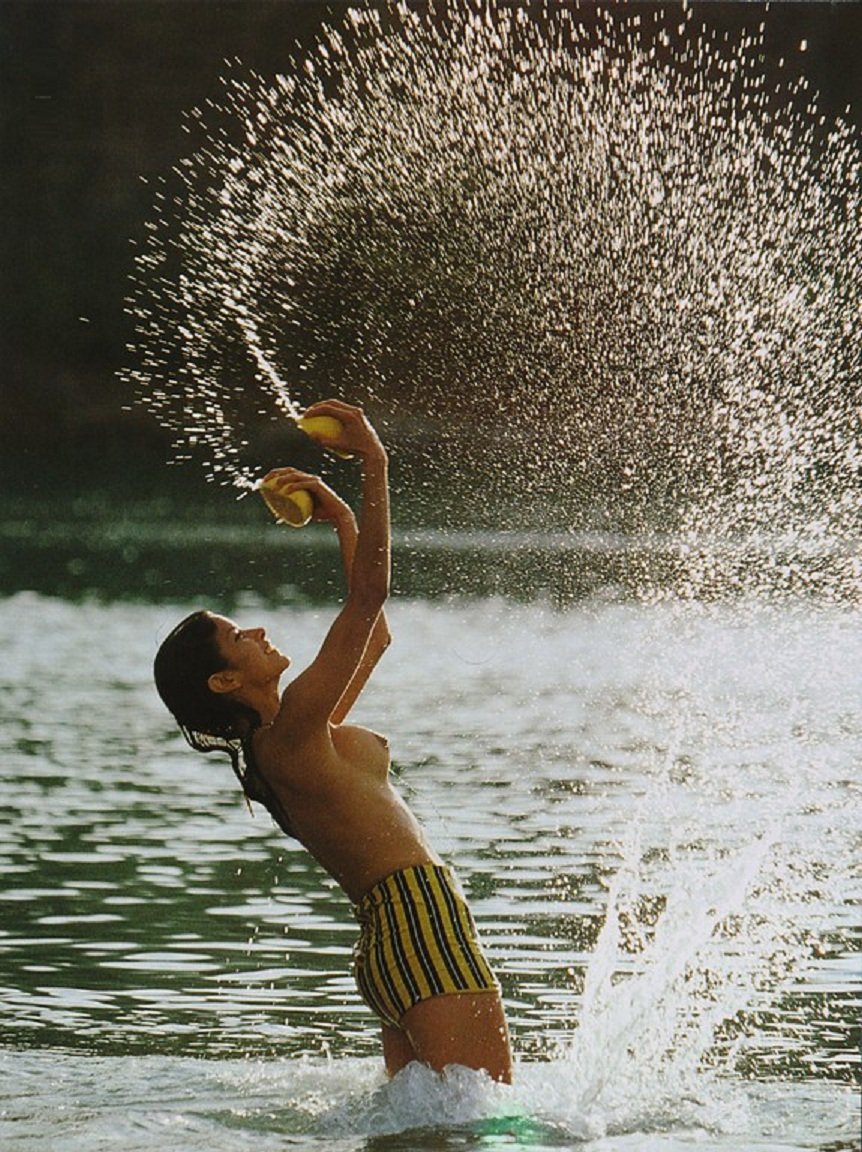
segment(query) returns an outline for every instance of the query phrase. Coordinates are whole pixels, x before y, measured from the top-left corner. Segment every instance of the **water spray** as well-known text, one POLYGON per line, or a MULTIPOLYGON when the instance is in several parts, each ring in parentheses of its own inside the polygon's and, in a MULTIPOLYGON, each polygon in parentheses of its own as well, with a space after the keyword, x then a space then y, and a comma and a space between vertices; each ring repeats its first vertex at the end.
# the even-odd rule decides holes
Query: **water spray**
MULTIPOLYGON (((339 450, 336 446, 344 427, 336 418, 327 416, 305 416, 292 397, 288 388, 264 350, 254 321, 246 309, 230 295, 225 302, 234 315, 260 373, 271 384, 278 406, 291 421, 310 438, 342 459, 352 459, 351 454, 339 450)), ((311 495, 302 489, 286 494, 278 481, 265 479, 250 483, 243 477, 237 477, 236 485, 258 491, 279 522, 295 527, 304 527, 312 519, 314 504, 311 495)))
POLYGON ((263 421, 297 420, 301 405, 337 390, 442 430, 488 427, 489 436, 462 436, 453 452, 427 451, 424 467, 481 478, 485 506, 504 505, 510 473, 556 499, 522 503, 531 521, 554 510, 565 526, 674 538, 680 586, 694 595, 782 586, 859 597, 859 409, 862 374, 862 207, 858 132, 848 120, 825 118, 815 95, 783 60, 767 82, 764 23, 733 38, 697 21, 695 10, 559 9, 538 15, 519 5, 454 6, 445 20, 396 4, 350 11, 282 75, 263 79, 230 65, 220 102, 188 117, 200 145, 177 167, 178 195, 160 193, 152 226, 138 258, 130 307, 138 327, 129 379, 143 404, 171 431, 183 456, 193 447, 212 477, 243 486, 259 471, 253 436, 263 421))

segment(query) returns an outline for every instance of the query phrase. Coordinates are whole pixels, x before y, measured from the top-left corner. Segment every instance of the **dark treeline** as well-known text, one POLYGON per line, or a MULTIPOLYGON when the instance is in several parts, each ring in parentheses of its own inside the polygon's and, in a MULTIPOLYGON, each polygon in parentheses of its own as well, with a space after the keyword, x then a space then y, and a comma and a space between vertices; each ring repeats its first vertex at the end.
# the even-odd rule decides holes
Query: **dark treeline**
MULTIPOLYGON (((0 120, 2 124, 2 346, 0 449, 8 460, 20 452, 67 456, 81 449, 127 452, 129 443, 162 451, 159 433, 142 413, 132 417, 122 411, 127 398, 115 378, 129 334, 123 303, 134 240, 150 213, 152 189, 145 181, 169 170, 186 151, 181 113, 217 96, 224 59, 234 57, 264 76, 290 68, 297 46, 312 41, 323 20, 337 18, 347 5, 297 0, 5 0, 0 6, 0 120)), ((862 119, 862 4, 771 4, 695 4, 697 18, 730 30, 766 21, 768 57, 800 60, 828 115, 842 114, 848 104, 856 121, 862 119)), ((592 6, 580 8, 589 20, 592 6)))
POLYGON ((155 433, 146 420, 129 421, 115 373, 123 360, 129 325, 122 311, 134 240, 151 212, 152 187, 144 181, 168 171, 187 147, 181 114, 217 94, 224 59, 235 56, 265 74, 288 66, 296 44, 313 36, 322 18, 323 4, 200 0, 5 0, 0 7, 0 34, 3 144, 2 317, 3 372, 0 376, 0 436, 6 450, 23 447, 73 452, 78 440, 107 449, 130 428, 137 439, 155 433))

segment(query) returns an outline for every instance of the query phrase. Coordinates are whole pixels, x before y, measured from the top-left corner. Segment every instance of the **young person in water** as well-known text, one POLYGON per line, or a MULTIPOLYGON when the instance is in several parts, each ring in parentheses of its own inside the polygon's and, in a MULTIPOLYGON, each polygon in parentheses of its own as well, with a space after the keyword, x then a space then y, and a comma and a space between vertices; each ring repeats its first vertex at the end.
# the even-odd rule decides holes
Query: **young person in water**
POLYGON ((280 691, 280 679, 291 662, 259 628, 242 629, 224 616, 199 611, 179 624, 163 643, 154 662, 157 688, 191 745, 201 751, 228 751, 247 796, 265 805, 282 830, 298 839, 342 888, 353 904, 361 933, 354 952, 354 974, 362 997, 381 1020, 385 1063, 390 1076, 417 1059, 439 1072, 452 1063, 486 1071, 495 1079, 510 1083, 512 1067, 506 1020, 497 983, 478 942, 471 914, 450 873, 428 844, 416 820, 390 782, 387 738, 345 721, 391 637, 383 609, 389 590, 390 553, 387 454, 361 409, 333 400, 312 406, 305 415, 335 417, 342 425, 337 447, 360 459, 363 475, 360 527, 348 506, 317 477, 286 467, 269 474, 284 494, 304 488, 314 499, 314 520, 331 523, 337 532, 349 591, 314 661, 280 691))

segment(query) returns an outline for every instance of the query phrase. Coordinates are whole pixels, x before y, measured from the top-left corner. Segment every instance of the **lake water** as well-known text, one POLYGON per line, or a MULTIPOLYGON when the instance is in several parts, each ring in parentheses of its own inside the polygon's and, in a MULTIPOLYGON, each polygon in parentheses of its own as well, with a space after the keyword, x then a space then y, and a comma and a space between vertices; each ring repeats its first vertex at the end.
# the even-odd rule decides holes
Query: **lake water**
MULTIPOLYGON (((282 836, 263 812, 249 816, 226 763, 194 755, 173 729, 150 684, 151 659, 160 637, 190 608, 193 584, 160 580, 180 554, 207 547, 187 533, 160 569, 142 532, 98 545, 18 533, 7 525, 0 605, 0 778, 0 1016, 0 1144, 11 1152, 317 1149, 338 1152, 551 1148, 606 1152, 855 1150, 859 1143, 860 880, 859 875, 862 630, 855 605, 809 599, 634 597, 591 580, 581 595, 491 596, 419 596, 408 580, 416 555, 403 547, 396 562, 404 593, 391 606, 395 641, 359 705, 359 718, 390 734, 397 783, 461 878, 504 990, 517 1058, 516 1084, 504 1089, 466 1071, 444 1083, 416 1066, 385 1083, 375 1021, 359 1000, 348 971, 355 926, 346 900, 297 845, 282 836)), ((261 622, 300 665, 314 653, 334 606, 286 585, 283 600, 243 590, 266 565, 246 559, 228 577, 212 563, 197 570, 200 598, 249 625, 261 622)), ((302 570, 330 569, 335 555, 325 550, 302 570)), ((473 542, 490 573, 501 554, 473 542)))

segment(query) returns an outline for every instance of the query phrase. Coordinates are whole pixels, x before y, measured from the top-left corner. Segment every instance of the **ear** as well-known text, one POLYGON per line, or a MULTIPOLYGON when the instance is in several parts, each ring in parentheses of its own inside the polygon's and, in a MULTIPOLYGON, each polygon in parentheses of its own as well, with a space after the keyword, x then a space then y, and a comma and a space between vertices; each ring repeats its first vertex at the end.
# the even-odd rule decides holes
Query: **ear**
POLYGON ((224 694, 236 691, 240 685, 240 679, 236 671, 228 668, 219 671, 210 675, 207 682, 211 691, 217 694, 224 694))

